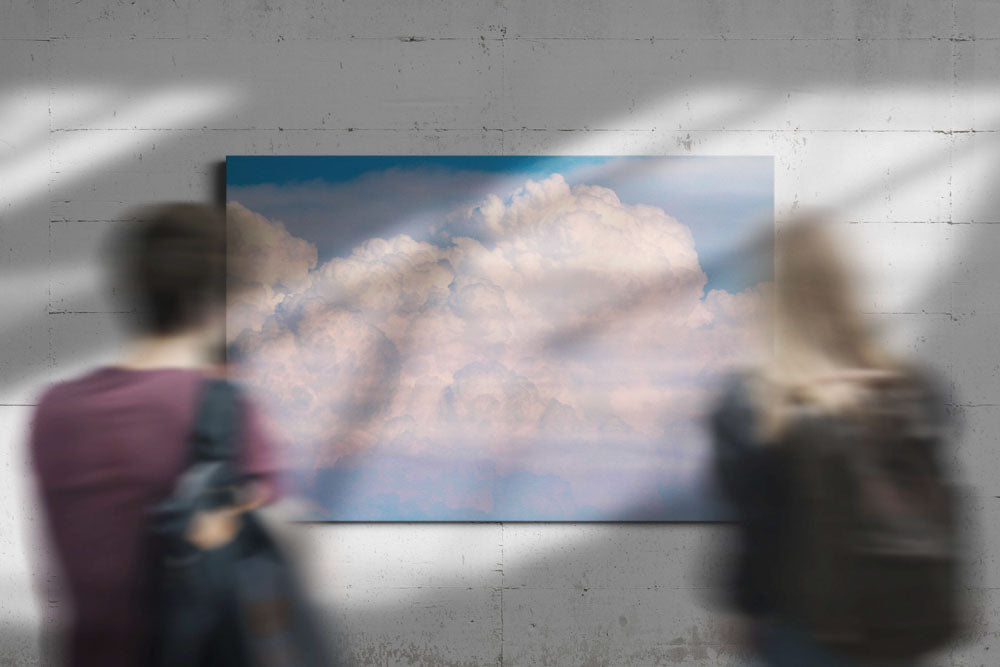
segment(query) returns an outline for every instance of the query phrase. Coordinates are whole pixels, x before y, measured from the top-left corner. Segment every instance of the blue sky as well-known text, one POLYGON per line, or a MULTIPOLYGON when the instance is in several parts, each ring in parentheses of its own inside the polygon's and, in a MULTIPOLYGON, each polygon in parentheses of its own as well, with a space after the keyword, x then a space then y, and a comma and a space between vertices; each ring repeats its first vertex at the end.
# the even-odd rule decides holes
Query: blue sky
POLYGON ((600 185, 614 190, 623 203, 656 205, 691 229, 702 266, 708 278, 708 287, 737 292, 770 276, 760 272, 767 262, 747 262, 746 244, 768 229, 773 217, 773 159, 768 156, 587 156, 228 156, 227 161, 227 197, 271 219, 283 221, 291 233, 317 245, 320 262, 350 253, 353 247, 371 237, 406 233, 420 240, 428 240, 430 225, 458 207, 473 205, 490 192, 506 198, 529 179, 538 180, 559 172, 569 184, 600 185))

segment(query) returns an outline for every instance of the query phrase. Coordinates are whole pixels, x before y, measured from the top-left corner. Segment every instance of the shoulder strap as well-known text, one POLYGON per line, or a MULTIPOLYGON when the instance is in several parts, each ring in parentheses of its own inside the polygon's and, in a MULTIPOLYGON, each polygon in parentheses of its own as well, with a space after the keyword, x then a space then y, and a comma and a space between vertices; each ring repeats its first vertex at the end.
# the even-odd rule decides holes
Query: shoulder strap
POLYGON ((242 403, 238 387, 230 381, 219 378, 210 378, 203 381, 200 388, 194 423, 190 437, 190 465, 177 489, 177 493, 195 500, 201 506, 212 507, 229 505, 234 502, 239 476, 236 463, 238 442, 240 437, 239 427, 242 422, 242 403))
POLYGON ((174 546, 186 552, 189 547, 182 537, 192 513, 199 509, 219 507, 233 504, 238 478, 235 462, 242 406, 237 387, 227 380, 213 378, 202 381, 199 388, 194 421, 189 437, 189 463, 186 470, 179 477, 170 495, 152 509, 153 531, 160 539, 174 540, 174 546))
POLYGON ((194 424, 190 438, 192 463, 209 462, 234 462, 237 454, 236 448, 239 437, 239 426, 242 420, 242 405, 238 388, 231 382, 224 379, 213 378, 204 380, 200 389, 194 424))

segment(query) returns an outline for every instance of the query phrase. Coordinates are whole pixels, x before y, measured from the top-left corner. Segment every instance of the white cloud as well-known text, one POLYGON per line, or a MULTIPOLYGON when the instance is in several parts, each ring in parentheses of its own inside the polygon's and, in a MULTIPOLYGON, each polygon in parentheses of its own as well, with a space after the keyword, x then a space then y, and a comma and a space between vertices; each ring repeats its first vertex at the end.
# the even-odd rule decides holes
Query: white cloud
MULTIPOLYGON (((316 258, 278 227, 255 222, 278 242, 247 244, 254 251, 273 245, 285 252, 284 259, 264 262, 271 282, 258 292, 257 313, 272 312, 267 323, 240 339, 249 356, 251 379, 275 407, 279 426, 300 445, 299 460, 327 467, 343 455, 371 450, 469 460, 488 459, 499 466, 560 475, 571 482, 588 478, 599 467, 651 476, 687 457, 664 457, 663 447, 699 449, 704 443, 689 433, 704 404, 706 378, 730 367, 751 351, 760 298, 758 291, 703 293, 706 282, 689 229, 657 207, 624 205, 611 189, 595 186, 570 187, 559 174, 538 182, 530 181, 506 201, 492 195, 467 211, 458 228, 478 229, 477 239, 456 236, 444 245, 419 242, 405 235, 368 239, 346 257, 334 258, 304 274, 301 268, 316 258)), ((582 485, 573 489, 580 503, 590 502, 582 485)))
POLYGON ((246 329, 258 329, 288 294, 294 293, 308 283, 311 271, 317 264, 317 251, 314 245, 291 235, 281 222, 271 221, 249 210, 236 201, 227 204, 228 233, 228 269, 230 284, 230 331, 235 334, 246 329))

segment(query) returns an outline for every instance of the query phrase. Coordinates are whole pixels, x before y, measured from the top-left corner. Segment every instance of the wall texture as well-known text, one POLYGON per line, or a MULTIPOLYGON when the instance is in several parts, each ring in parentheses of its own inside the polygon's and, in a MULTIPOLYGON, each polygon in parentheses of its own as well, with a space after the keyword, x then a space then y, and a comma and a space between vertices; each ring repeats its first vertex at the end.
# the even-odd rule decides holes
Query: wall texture
MULTIPOLYGON (((1000 459, 992 452, 1000 423, 1000 268, 1000 196, 992 185, 1000 165, 1000 3, 988 1, 619 0, 272 0, 0 0, 0 431, 0 664, 36 664, 44 652, 39 628, 60 610, 59 596, 47 591, 34 503, 24 470, 23 432, 40 386, 113 355, 121 344, 117 326, 127 316, 100 295, 98 245, 133 203, 165 199, 212 199, 218 190, 215 166, 227 154, 626 154, 775 155, 777 215, 809 205, 835 206, 872 281, 864 307, 899 347, 932 360, 954 382, 967 433, 953 456, 969 484, 973 564, 970 591, 984 606, 970 641, 940 656, 941 665, 996 665, 1000 575, 1000 459)), ((730 623, 712 609, 715 561, 726 531, 704 525, 480 525, 314 525, 296 535, 332 630, 352 663, 366 665, 721 665, 736 659, 730 623)))

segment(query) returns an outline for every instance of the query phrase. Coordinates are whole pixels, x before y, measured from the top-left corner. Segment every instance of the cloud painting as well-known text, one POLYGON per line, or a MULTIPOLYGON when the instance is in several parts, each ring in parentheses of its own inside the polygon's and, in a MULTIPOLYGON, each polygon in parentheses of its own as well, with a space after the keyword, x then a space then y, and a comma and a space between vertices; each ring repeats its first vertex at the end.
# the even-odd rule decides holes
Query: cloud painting
POLYGON ((761 302, 771 277, 758 266, 740 265, 745 242, 770 229, 772 180, 771 158, 592 158, 230 157, 227 162, 231 260, 228 335, 241 351, 243 377, 264 406, 296 485, 313 506, 311 518, 338 521, 481 521, 710 520, 721 516, 707 473, 708 444, 702 420, 717 379, 748 358, 757 343, 761 302))

